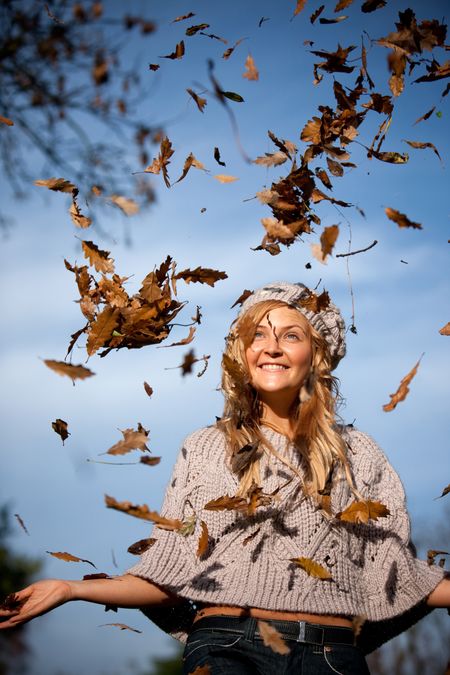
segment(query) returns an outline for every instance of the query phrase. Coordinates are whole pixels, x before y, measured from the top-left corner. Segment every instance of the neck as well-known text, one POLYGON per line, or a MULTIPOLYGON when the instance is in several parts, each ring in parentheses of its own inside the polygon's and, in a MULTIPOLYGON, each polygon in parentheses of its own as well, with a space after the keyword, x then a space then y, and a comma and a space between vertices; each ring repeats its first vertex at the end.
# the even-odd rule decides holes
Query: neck
POLYGON ((264 424, 289 437, 291 437, 293 432, 293 426, 291 417, 289 413, 289 409, 279 406, 270 406, 263 402, 263 408, 261 418, 261 424, 264 424))

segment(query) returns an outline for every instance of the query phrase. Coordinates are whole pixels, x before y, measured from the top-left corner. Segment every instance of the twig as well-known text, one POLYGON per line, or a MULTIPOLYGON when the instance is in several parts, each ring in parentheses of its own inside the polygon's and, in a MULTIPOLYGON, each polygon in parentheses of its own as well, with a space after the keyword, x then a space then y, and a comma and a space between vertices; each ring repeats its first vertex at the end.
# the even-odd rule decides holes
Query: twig
POLYGON ((375 240, 370 245, 365 248, 350 252, 346 253, 336 254, 335 258, 342 257, 346 257, 365 252, 369 250, 375 246, 378 242, 379 241, 375 240))

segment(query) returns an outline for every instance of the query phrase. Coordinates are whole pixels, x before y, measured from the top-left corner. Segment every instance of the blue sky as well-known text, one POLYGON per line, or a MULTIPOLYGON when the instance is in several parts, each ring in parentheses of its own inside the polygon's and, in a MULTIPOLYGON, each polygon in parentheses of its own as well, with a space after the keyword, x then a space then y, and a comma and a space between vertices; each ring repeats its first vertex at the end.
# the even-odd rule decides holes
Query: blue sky
MULTIPOLYGON (((321 230, 274 257, 250 250, 263 238, 260 218, 272 214, 253 198, 256 192, 286 173, 285 166, 272 169, 247 164, 238 152, 225 111, 210 95, 203 116, 185 92, 186 87, 208 86, 206 57, 215 59, 217 78, 224 88, 241 93, 246 103, 233 105, 245 151, 252 157, 274 150, 266 130, 298 143, 300 131, 320 103, 332 103, 330 74, 315 88, 312 83, 313 57, 302 42, 312 38, 317 49, 359 43, 363 27, 374 39, 392 30, 395 12, 388 7, 371 15, 361 15, 358 3, 344 12, 350 18, 337 26, 311 26, 308 17, 319 3, 308 3, 304 12, 291 21, 295 2, 225 3, 192 2, 189 6, 176 0, 168 4, 132 2, 133 11, 157 20, 158 32, 140 48, 130 43, 127 54, 149 84, 149 96, 140 103, 140 111, 152 123, 175 119, 166 129, 176 151, 169 169, 172 178, 179 176, 186 156, 192 151, 212 174, 192 170, 185 180, 167 191, 160 176, 146 176, 157 189, 157 203, 150 211, 127 219, 111 207, 88 232, 75 231, 67 212, 68 198, 30 185, 30 200, 14 203, 2 184, 2 205, 16 219, 1 248, 3 330, 0 335, 3 388, 2 423, 2 497, 24 520, 30 532, 29 538, 18 528, 13 543, 18 551, 45 558, 45 575, 76 579, 91 571, 88 565, 64 563, 46 556, 45 551, 67 551, 93 561, 101 572, 120 573, 136 560, 126 552, 128 545, 148 534, 147 524, 104 508, 103 493, 158 508, 182 439, 195 428, 211 422, 221 413, 220 358, 223 339, 236 312, 229 308, 244 288, 254 289, 265 282, 284 279, 327 288, 350 326, 352 310, 346 258, 332 258, 323 266, 311 256, 310 243, 318 241, 321 230), (190 302, 181 316, 186 324, 198 303, 205 317, 193 344, 197 355, 211 354, 210 365, 204 377, 182 376, 176 368, 187 348, 124 350, 88 362, 96 376, 75 385, 45 368, 42 358, 63 359, 71 333, 83 325, 73 277, 64 267, 64 259, 81 262, 80 235, 111 251, 119 275, 133 275, 128 289, 136 291, 142 278, 170 253, 181 269, 201 265, 227 271, 228 279, 217 283, 215 288, 179 283, 179 297, 190 302), (150 450, 164 459, 157 467, 101 465, 91 462, 121 437, 119 430, 139 423, 150 429, 150 450), (220 59, 225 46, 202 37, 186 38, 186 56, 180 61, 163 61, 157 73, 148 72, 148 63, 171 51, 191 22, 170 25, 171 18, 189 11, 197 13, 191 23, 210 22, 212 31, 233 41, 248 36, 227 62, 220 59), (261 74, 258 83, 243 80, 244 61, 250 51, 261 74), (57 416, 67 421, 71 435, 63 447, 50 425, 57 416), (223 186, 211 176, 227 172, 240 180, 223 186), (217 145, 227 166, 219 168, 211 155, 217 145), (143 390, 144 379, 156 390, 150 400, 143 390), (131 245, 124 245, 124 230, 130 233, 131 245), (259 18, 270 17, 259 29, 259 18)), ((334 182, 334 196, 362 207, 365 219, 354 208, 341 213, 329 206, 317 206, 324 225, 340 224, 337 252, 347 252, 350 227, 353 251, 378 240, 373 250, 348 258, 358 335, 348 333, 348 355, 337 370, 346 404, 342 416, 376 438, 403 479, 413 523, 425 523, 429 533, 425 547, 447 548, 436 529, 444 516, 445 500, 433 500, 450 481, 448 406, 449 339, 437 333, 449 319, 448 237, 448 99, 439 100, 446 81, 410 86, 397 102, 398 109, 383 149, 410 153, 410 162, 400 167, 366 159, 363 148, 356 146, 352 156, 359 167, 334 182), (407 399, 389 414, 380 408, 424 351, 422 362, 407 399), (423 225, 423 231, 401 230, 383 214, 385 206, 395 207, 423 225), (430 150, 411 150, 401 140, 433 141, 443 158, 443 165, 430 150), (443 114, 413 127, 413 122, 435 104, 443 114)), ((132 658, 140 663, 171 650, 171 641, 136 612, 104 613, 102 607, 79 605, 59 609, 30 626, 34 652, 32 673, 123 674, 132 658), (119 620, 145 632, 141 635, 98 625, 119 620)), ((386 51, 374 46, 369 53, 369 73, 387 95, 386 51)), ((426 18, 443 18, 447 3, 428 1, 426 18)), ((373 128, 361 132, 361 142, 369 145, 380 119, 374 115, 373 128)), ((30 155, 35 178, 46 178, 37 159, 30 155)), ((85 351, 75 349, 73 363, 86 362, 85 351)), ((107 11, 118 12, 122 3, 106 2, 107 11)), ((185 337, 187 328, 174 328, 172 337, 185 337)), ((400 9, 422 3, 391 3, 400 9)), ((331 16, 334 3, 330 3, 323 15, 331 16)), ((138 453, 123 457, 132 462, 138 453)))

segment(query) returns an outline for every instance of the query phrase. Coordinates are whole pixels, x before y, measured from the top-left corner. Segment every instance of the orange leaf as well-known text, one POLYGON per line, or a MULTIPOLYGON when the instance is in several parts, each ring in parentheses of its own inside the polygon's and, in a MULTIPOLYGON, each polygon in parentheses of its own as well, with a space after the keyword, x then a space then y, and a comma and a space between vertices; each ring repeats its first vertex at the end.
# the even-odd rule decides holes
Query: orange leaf
POLYGON ((389 510, 385 505, 378 501, 372 501, 368 500, 360 501, 355 500, 342 512, 336 514, 336 518, 342 521, 367 524, 368 520, 376 520, 381 517, 386 517, 391 514, 389 510))
POLYGON ((294 12, 294 16, 298 15, 304 8, 306 4, 306 0, 297 0, 296 8, 295 8, 294 12))
POLYGON ((321 579, 326 580, 332 579, 331 574, 323 566, 309 558, 305 557, 291 558, 290 561, 294 563, 300 567, 310 576, 321 579))
POLYGON ((383 405, 383 409, 385 412, 392 411, 396 407, 398 403, 404 400, 409 392, 409 386, 408 386, 416 374, 423 354, 408 374, 402 379, 399 386, 397 390, 394 394, 390 394, 392 400, 387 404, 383 405))
POLYGON ((82 379, 82 380, 95 375, 91 370, 81 365, 74 365, 59 361, 51 360, 44 360, 44 364, 52 370, 56 372, 61 375, 65 375, 71 378, 74 384, 75 379, 82 379))
POLYGON ((74 224, 81 229, 85 229, 89 227, 92 223, 92 219, 83 215, 77 203, 75 196, 73 196, 71 205, 69 209, 69 213, 74 224))
POLYGON ((187 91, 194 100, 199 110, 199 111, 203 113, 204 109, 204 108, 207 104, 207 100, 204 98, 202 98, 195 93, 192 89, 188 88, 187 87, 187 91))
POLYGON ((161 457, 150 457, 146 455, 140 458, 140 463, 150 466, 153 466, 159 464, 161 460, 161 457))
POLYGON ((407 228, 422 229, 422 225, 418 223, 409 220, 409 218, 404 214, 396 210, 389 207, 385 207, 385 212, 388 218, 398 224, 399 228, 407 228))
POLYGON ((259 74, 258 70, 255 65, 253 57, 249 54, 245 62, 245 71, 242 76, 250 81, 257 81, 259 78, 259 74))
POLYGON ((449 322, 439 330, 439 332, 440 334, 446 336, 450 336, 450 322, 449 322))
POLYGON ((230 183, 238 180, 238 178, 230 175, 220 174, 214 176, 214 178, 223 184, 230 183))
POLYGON ((133 215, 139 212, 139 206, 135 200, 119 195, 112 194, 108 199, 118 207, 119 207, 124 214, 128 216, 133 215))
POLYGON ((14 122, 10 119, 6 117, 0 115, 0 122, 9 126, 13 126, 14 124, 14 122))
POLYGON ((202 558, 206 551, 208 547, 209 538, 207 524, 203 521, 201 521, 201 533, 198 541, 197 556, 198 558, 202 558))
POLYGON ((161 58, 165 58, 173 60, 177 59, 181 59, 185 53, 185 47, 184 42, 183 40, 176 44, 175 50, 171 53, 167 55, 161 56, 161 58))
POLYGON ((94 266, 97 272, 110 273, 114 273, 114 259, 109 258, 110 252, 101 250, 91 241, 82 241, 82 247, 85 258, 89 260, 90 266, 94 266))
POLYGON ((82 559, 76 556, 66 552, 57 552, 45 551, 49 554, 58 559, 69 562, 83 562, 87 563, 95 568, 97 568, 90 560, 82 559))
POLYGON ((310 291, 308 295, 300 299, 300 305, 306 309, 316 313, 321 311, 327 308, 330 302, 329 295, 327 291, 323 291, 320 295, 316 295, 313 291, 310 291))
POLYGON ((284 655, 290 653, 290 649, 274 626, 264 621, 258 620, 257 622, 258 630, 265 646, 269 647, 276 653, 284 655))

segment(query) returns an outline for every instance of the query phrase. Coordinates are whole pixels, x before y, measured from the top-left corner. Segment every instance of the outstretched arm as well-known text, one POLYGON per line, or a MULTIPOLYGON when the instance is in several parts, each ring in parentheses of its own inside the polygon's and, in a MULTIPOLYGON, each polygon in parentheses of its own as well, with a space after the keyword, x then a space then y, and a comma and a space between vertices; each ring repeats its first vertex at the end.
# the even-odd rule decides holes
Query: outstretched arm
POLYGON ((431 593, 428 597, 426 602, 430 607, 439 608, 446 608, 450 609, 450 576, 441 581, 431 593))
POLYGON ((82 581, 68 581, 56 579, 41 580, 10 596, 7 608, 0 608, 0 629, 15 627, 70 601, 79 600, 95 603, 128 608, 138 608, 151 605, 166 604, 174 604, 178 601, 175 595, 170 594, 154 584, 139 577, 129 574, 109 579, 98 579, 82 581))

